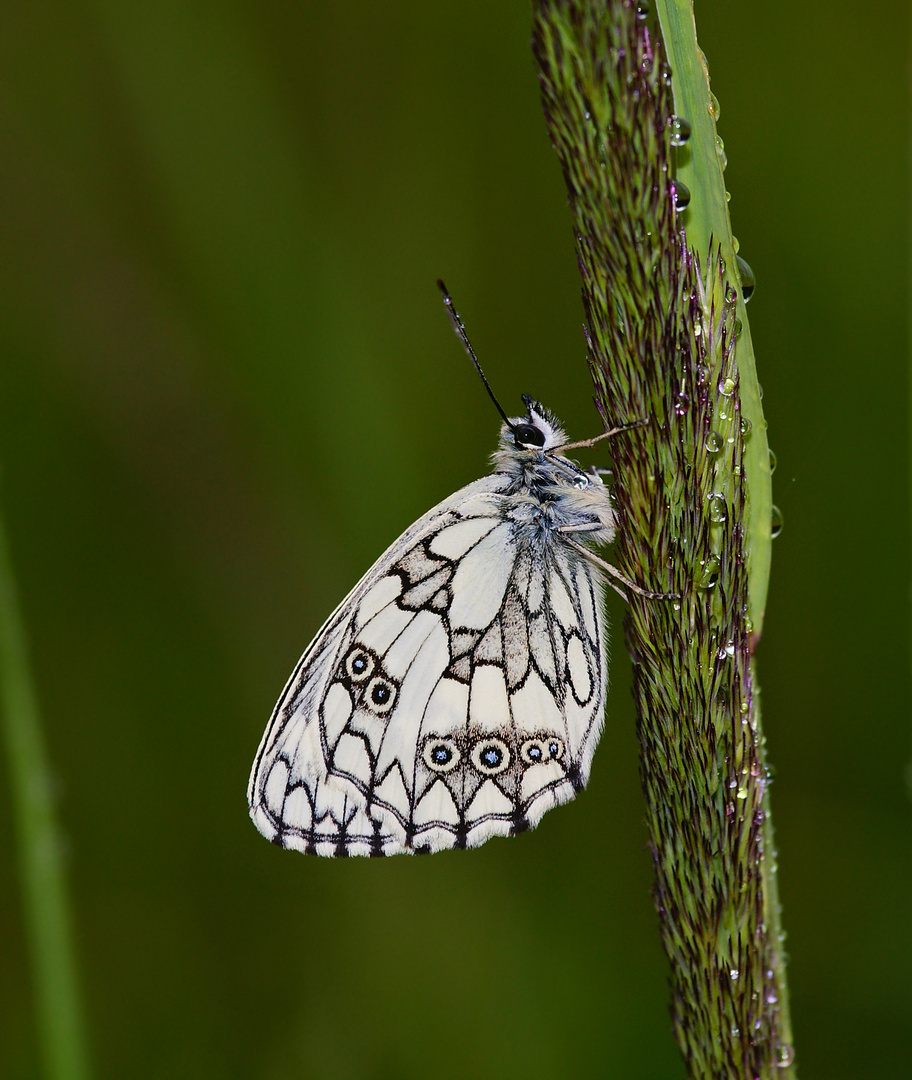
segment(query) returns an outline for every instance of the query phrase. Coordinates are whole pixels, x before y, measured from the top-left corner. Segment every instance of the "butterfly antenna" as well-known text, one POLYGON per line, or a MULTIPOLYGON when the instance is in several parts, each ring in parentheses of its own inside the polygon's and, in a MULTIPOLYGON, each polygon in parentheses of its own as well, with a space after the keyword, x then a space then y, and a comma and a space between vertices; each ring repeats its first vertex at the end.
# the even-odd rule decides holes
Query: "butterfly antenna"
POLYGON ((494 394, 490 386, 469 339, 461 319, 454 306, 453 301, 443 281, 438 278, 437 285, 442 294, 445 306, 454 330, 462 343, 465 350, 472 362, 498 412, 508 426, 512 430, 513 426, 494 394))

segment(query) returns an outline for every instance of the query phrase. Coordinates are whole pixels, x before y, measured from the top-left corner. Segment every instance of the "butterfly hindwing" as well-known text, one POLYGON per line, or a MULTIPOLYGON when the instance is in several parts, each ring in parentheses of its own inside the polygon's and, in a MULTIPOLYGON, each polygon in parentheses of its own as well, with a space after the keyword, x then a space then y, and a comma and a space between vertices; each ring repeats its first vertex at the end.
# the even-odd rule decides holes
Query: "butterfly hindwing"
POLYGON ((547 808, 570 799, 585 782, 600 727, 606 677, 600 577, 588 561, 568 545, 543 538, 501 493, 510 479, 498 472, 462 490, 419 520, 381 558, 331 616, 298 665, 276 707, 255 762, 248 793, 252 816, 261 832, 283 846, 321 854, 380 854, 470 846, 535 825, 547 808))

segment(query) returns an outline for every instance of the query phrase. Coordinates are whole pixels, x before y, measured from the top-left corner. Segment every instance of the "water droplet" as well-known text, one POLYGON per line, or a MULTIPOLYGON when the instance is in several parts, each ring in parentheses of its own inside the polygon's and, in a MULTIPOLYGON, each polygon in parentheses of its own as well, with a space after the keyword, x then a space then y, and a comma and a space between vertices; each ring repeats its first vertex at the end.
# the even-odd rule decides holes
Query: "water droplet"
POLYGON ((765 999, 768 1004, 774 1004, 778 1002, 778 995, 774 987, 773 989, 768 990, 766 994, 765 999))
POLYGON ((739 1036, 740 1034, 740 1029, 736 1027, 732 1027, 731 1032, 732 1036, 739 1036))
POLYGON ((747 417, 741 416, 740 427, 742 437, 746 439, 750 436, 752 429, 752 423, 747 417))
POLYGON ((745 303, 748 302, 753 294, 755 286, 755 280, 753 272, 749 265, 740 255, 736 255, 736 261, 740 278, 742 295, 745 303))
POLYGON ((727 168, 728 163, 723 140, 717 135, 715 138, 715 146, 717 155, 720 161, 721 167, 723 171, 727 168))
POLYGON ((737 237, 733 235, 732 240, 733 249, 736 254, 740 251, 740 243, 737 237))
MULTIPOLYGON (((743 623, 745 633, 748 634, 752 633, 753 629, 753 622, 750 616, 745 616, 743 623)), ((747 704, 745 701, 743 711, 747 712, 747 704)))
POLYGON ((715 94, 711 92, 710 95, 709 111, 717 123, 718 123, 721 113, 721 106, 715 94))
POLYGON ((775 471, 777 466, 777 459, 775 454, 770 448, 769 453, 769 462, 770 472, 771 476, 775 471))
POLYGON ((691 198, 691 194, 688 188, 679 179, 675 178, 672 182, 672 185, 676 209, 682 212, 688 205, 691 198))
POLYGON ((771 538, 775 538, 781 533, 784 523, 782 512, 774 504, 771 508, 771 538))
POLYGON ((707 436, 706 441, 706 447, 708 452, 712 454, 720 452, 724 446, 725 441, 722 435, 715 431, 711 431, 707 436))
POLYGON ((663 62, 661 66, 661 77, 663 82, 666 86, 670 86, 672 82, 672 69, 667 63, 663 62))
POLYGON ((710 372, 708 367, 704 365, 698 365, 696 371, 698 385, 705 385, 708 381, 710 372))
POLYGON ((730 976, 733 981, 737 981, 740 975, 739 969, 730 969, 730 976))
POLYGON ((735 388, 735 381, 731 377, 727 377, 719 382, 718 387, 719 393, 726 397, 731 396, 735 388))
POLYGON ((648 2, 648 0, 637 0, 636 10, 637 18, 642 21, 647 19, 651 14, 651 6, 648 2))
POLYGON ((746 788, 740 787, 737 793, 737 798, 740 800, 746 800, 748 793, 746 788))
POLYGON ((690 404, 690 397, 685 393, 681 391, 676 398, 674 408, 675 413, 680 416, 686 413, 690 404))
POLYGON ((727 519, 727 508, 723 494, 715 493, 708 496, 708 515, 711 521, 717 523, 724 523, 727 519))
POLYGON ((720 565, 718 559, 713 557, 704 562, 702 568, 702 573, 699 579, 698 584, 700 588, 708 590, 714 588, 718 580, 720 565))
POLYGON ((686 144, 691 135, 691 127, 688 121, 682 117, 673 116, 669 118, 668 124, 670 129, 670 141, 672 146, 682 146, 686 144))
POLYGON ((743 329, 743 324, 741 319, 736 316, 734 320, 733 327, 734 335, 736 339, 740 337, 742 333, 743 329))
POLYGON ((703 331, 703 327, 702 322, 699 321, 694 324, 693 333, 695 337, 700 337, 703 331))
POLYGON ((779 1066, 787 1066, 792 1064, 794 1060, 794 1050, 792 1046, 788 1044, 781 1044, 778 1048, 777 1058, 779 1066))

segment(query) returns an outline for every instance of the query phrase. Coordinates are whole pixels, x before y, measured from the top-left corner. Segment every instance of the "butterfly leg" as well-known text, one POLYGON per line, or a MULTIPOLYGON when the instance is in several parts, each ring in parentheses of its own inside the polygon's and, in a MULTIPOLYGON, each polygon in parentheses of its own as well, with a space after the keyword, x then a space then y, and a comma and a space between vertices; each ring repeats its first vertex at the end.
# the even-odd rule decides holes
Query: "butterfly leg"
POLYGON ((587 474, 591 479, 593 483, 601 484, 605 482, 601 478, 606 477, 613 479, 614 475, 613 470, 610 469, 597 467, 593 465, 587 470, 587 474))
MULTIPOLYGON (((582 531, 579 526, 558 530, 564 533, 568 544, 577 550, 592 562, 622 584, 633 593, 647 599, 680 599, 680 594, 648 591, 642 588, 628 578, 614 566, 598 557, 589 549, 565 534, 569 531, 582 531)), ((607 583, 626 600, 630 598, 610 579, 607 583)))
POLYGON ((603 440, 624 432, 630 430, 645 426, 650 422, 648 418, 644 418, 639 420, 624 424, 608 430, 590 439, 567 443, 553 449, 562 453, 567 450, 590 447, 603 440))

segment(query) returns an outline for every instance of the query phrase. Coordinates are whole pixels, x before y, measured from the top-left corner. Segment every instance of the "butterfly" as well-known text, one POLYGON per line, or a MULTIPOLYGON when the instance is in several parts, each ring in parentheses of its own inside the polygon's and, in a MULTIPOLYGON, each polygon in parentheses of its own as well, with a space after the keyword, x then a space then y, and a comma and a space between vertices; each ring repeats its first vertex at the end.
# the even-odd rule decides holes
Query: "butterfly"
POLYGON ((508 418, 494 397, 447 291, 439 281, 452 323, 504 420, 491 474, 461 489, 420 518, 391 545, 326 621, 296 666, 273 712, 253 764, 248 790, 250 814, 259 831, 278 846, 326 856, 377 856, 477 846, 493 836, 515 834, 535 826, 548 809, 571 799, 585 786, 602 725, 607 683, 607 647, 603 597, 606 582, 647 597, 665 597, 639 588, 590 549, 614 540, 618 515, 598 470, 584 471, 564 454, 639 425, 623 425, 584 442, 570 443, 551 411, 524 395, 525 415, 508 418))

